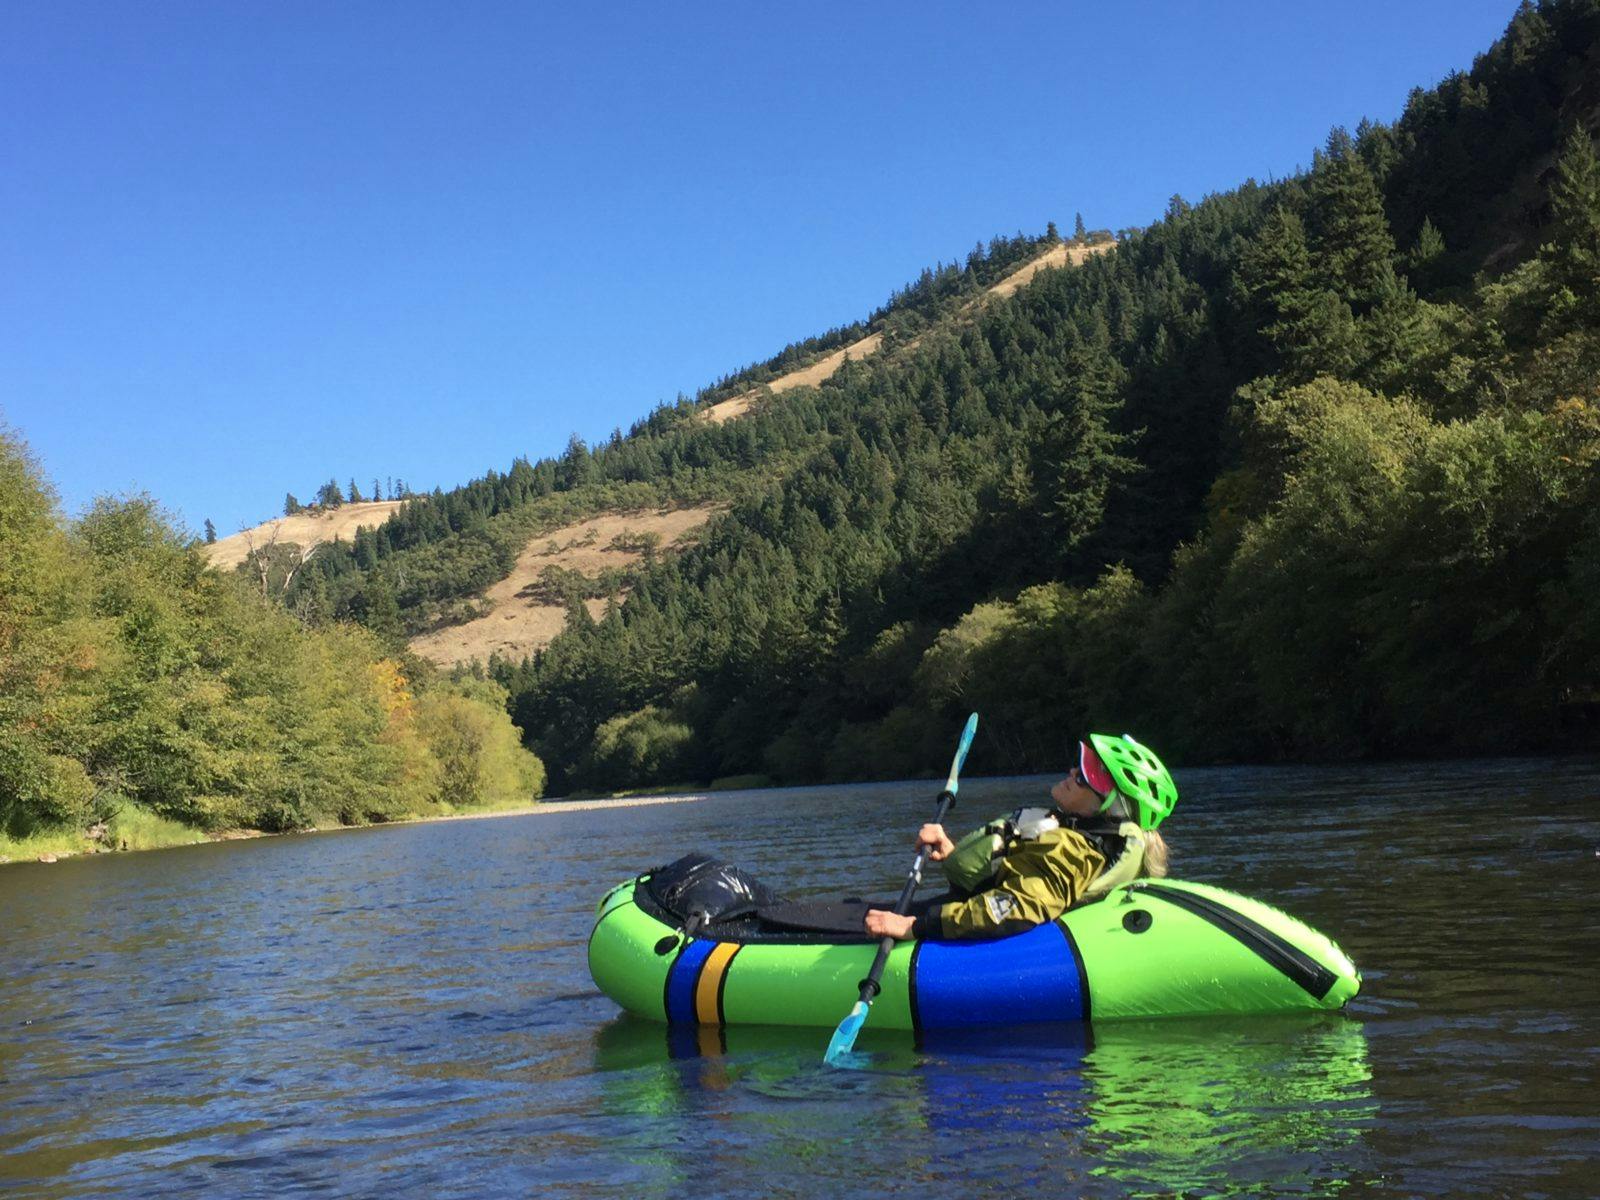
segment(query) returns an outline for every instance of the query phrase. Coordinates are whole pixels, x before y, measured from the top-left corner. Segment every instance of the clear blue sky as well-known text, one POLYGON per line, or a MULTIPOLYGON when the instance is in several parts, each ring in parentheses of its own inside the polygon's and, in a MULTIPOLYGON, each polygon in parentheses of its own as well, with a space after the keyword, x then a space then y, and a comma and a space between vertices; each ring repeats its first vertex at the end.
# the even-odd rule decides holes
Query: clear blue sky
POLYGON ((456 485, 514 458, 558 453, 574 430, 590 440, 799 339, 865 315, 925 266, 962 257, 978 240, 1084 216, 1092 228, 1149 224, 1167 202, 1293 171, 1336 124, 1397 117, 1409 91, 1467 66, 1505 27, 1514 0, 1363 0, 1331 6, 1167 3, 575 4, 410 2, 6 0, 0 25, 0 418, 28 439, 71 514, 101 492, 150 491, 196 530, 210 516, 223 534, 276 513, 287 490, 306 500, 324 480, 401 476, 417 489, 456 485))

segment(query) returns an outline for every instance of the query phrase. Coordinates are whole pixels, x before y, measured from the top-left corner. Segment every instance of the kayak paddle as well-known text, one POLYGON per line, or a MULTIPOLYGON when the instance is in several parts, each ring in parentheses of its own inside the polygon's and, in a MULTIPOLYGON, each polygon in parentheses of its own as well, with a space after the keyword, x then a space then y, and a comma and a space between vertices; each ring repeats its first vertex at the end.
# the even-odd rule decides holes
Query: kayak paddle
MULTIPOLYGON (((867 977, 861 981, 858 1000, 836 1029, 825 1054, 825 1064, 837 1066, 842 1057, 850 1052, 865 1021, 871 1004, 881 989, 881 976, 896 939, 886 935, 882 940, 867 977)), ((967 720, 944 788, 937 797, 939 804, 934 824, 942 824, 946 813, 955 805, 959 784, 959 775, 977 729, 978 715, 974 711, 967 720)), ((897 914, 904 914, 920 881, 928 846, 919 847, 913 866, 893 910, 897 914)))

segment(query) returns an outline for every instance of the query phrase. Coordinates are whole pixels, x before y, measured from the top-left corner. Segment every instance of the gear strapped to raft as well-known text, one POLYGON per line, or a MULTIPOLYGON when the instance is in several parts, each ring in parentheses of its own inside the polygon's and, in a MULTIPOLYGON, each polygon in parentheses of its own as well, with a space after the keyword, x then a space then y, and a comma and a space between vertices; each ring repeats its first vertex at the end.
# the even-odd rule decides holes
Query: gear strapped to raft
POLYGON ((878 940, 865 932, 863 921, 868 908, 888 908, 893 901, 870 901, 859 898, 788 900, 743 869, 702 854, 691 854, 639 876, 634 901, 657 920, 675 929, 672 936, 662 938, 657 953, 669 954, 688 938, 711 937, 744 943, 803 943, 826 934, 834 942, 869 942, 878 940))
POLYGON ((753 914, 763 905, 774 903, 777 898, 773 891, 747 872, 703 854, 689 854, 640 878, 649 894, 663 910, 680 920, 682 933, 691 937, 703 927, 753 914))

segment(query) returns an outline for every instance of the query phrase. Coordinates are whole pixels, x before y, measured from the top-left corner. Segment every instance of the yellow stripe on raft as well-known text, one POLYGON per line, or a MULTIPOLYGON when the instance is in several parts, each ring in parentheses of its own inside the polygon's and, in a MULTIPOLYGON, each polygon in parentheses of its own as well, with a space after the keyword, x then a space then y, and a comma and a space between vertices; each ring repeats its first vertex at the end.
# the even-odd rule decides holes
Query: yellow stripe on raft
POLYGON ((723 1023, 719 1003, 719 997, 722 982, 729 964, 741 947, 739 943, 725 942, 716 945, 707 958, 702 968, 695 991, 695 1011, 697 1021, 703 1025, 719 1025, 723 1023))

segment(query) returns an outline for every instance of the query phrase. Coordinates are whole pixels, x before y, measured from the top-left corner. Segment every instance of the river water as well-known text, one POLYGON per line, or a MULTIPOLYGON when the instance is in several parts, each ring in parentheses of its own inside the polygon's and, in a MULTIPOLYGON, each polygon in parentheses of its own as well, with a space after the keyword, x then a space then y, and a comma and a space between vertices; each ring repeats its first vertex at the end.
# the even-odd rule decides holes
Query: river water
MULTIPOLYGON (((381 828, 8 867, 0 871, 0 1191, 13 1196, 772 1196, 923 1195, 1593 1196, 1600 1192, 1600 933, 1600 762, 1526 761, 1180 771, 1184 800, 1168 826, 1176 876, 1221 884, 1285 908, 1336 938, 1364 970, 1365 990, 1343 1015, 1015 1028, 924 1042, 867 1028, 856 1070, 822 1067, 828 1030, 747 1029, 670 1038, 663 1026, 623 1017, 589 980, 584 949, 595 901, 611 883, 696 848, 736 861, 793 894, 892 893, 909 865, 911 832, 930 810, 931 783, 727 793, 688 803, 381 828)), ((971 780, 953 827, 1041 797, 1048 779, 971 780)))

